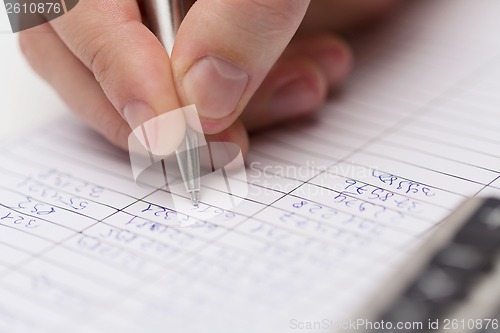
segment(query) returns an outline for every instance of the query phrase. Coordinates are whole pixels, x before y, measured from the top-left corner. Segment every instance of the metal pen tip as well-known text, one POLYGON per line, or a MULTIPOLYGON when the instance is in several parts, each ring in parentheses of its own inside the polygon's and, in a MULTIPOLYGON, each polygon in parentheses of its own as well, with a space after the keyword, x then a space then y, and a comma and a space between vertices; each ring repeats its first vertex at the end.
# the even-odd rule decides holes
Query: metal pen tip
POLYGON ((191 192, 190 193, 191 199, 194 206, 197 207, 199 206, 199 191, 193 191, 191 192))

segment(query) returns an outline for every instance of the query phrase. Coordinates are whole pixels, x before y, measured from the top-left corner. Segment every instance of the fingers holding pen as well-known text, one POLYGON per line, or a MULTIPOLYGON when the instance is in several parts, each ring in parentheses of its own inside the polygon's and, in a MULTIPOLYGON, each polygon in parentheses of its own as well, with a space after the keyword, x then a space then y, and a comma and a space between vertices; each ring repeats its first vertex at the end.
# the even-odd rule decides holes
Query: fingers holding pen
MULTIPOLYGON (((143 24, 139 8, 135 0, 110 0, 106 2, 86 0, 69 13, 47 24, 26 31, 21 34, 20 43, 24 54, 35 71, 51 85, 71 109, 111 142, 125 149, 130 129, 157 115, 176 109, 180 106, 172 77, 168 55, 164 48, 151 31, 143 24)), ((248 141, 245 130, 240 123, 234 123, 212 139, 230 140, 241 145, 244 150, 248 148, 248 141)), ((171 133, 159 131, 165 137, 161 141, 172 141, 171 133)))
MULTIPOLYGON (((140 9, 136 0, 87 0, 81 2, 75 9, 63 16, 51 22, 54 30, 67 47, 83 64, 93 75, 108 99, 121 116, 134 128, 149 119, 180 107, 172 76, 169 57, 165 49, 154 35, 143 23, 140 9)), ((157 131, 154 141, 160 143, 175 140, 167 131, 157 131)))
POLYGON ((297 30, 309 4, 309 0, 198 0, 189 11, 178 32, 172 56, 172 64, 179 97, 184 104, 196 104, 201 117, 204 129, 208 133, 216 133, 222 131, 235 121, 260 85, 297 30))
MULTIPOLYGON (((172 65, 162 45, 143 23, 138 3, 134 0, 88 0, 82 2, 71 12, 51 22, 53 29, 49 32, 52 48, 35 41, 29 42, 38 55, 33 57, 47 60, 38 64, 38 72, 53 85, 69 106, 109 139, 122 147, 126 145, 117 133, 127 133, 118 113, 134 127, 155 116, 194 102, 202 116, 205 130, 210 134, 221 132, 233 124, 245 109, 243 121, 251 131, 291 117, 309 112, 320 106, 330 86, 334 86, 346 75, 350 57, 348 50, 341 41, 330 36, 305 40, 295 40, 289 45, 307 9, 308 0, 198 0, 189 12, 180 29, 174 50, 172 65), (51 59, 59 59, 57 64, 51 59)), ((171 132, 159 131, 156 142, 172 141, 171 132)))

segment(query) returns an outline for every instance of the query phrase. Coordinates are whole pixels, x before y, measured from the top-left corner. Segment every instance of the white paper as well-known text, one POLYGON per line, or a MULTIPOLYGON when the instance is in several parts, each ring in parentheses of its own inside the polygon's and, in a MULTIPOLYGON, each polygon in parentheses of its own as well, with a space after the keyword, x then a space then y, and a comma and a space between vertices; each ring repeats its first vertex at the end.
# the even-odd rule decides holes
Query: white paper
MULTIPOLYGON (((289 124, 254 137, 248 163, 249 195, 232 212, 203 202, 182 215, 167 205, 165 188, 140 188, 133 182, 128 155, 106 143, 80 123, 67 117, 2 148, 0 161, 0 332, 294 332, 301 323, 338 323, 361 306, 374 301, 369 297, 386 283, 399 262, 410 259, 416 244, 465 199, 477 195, 500 196, 500 43, 498 39, 500 6, 498 1, 448 0, 416 2, 398 15, 397 21, 354 41, 357 58, 356 70, 341 92, 332 98, 315 118, 289 124)), ((308 331, 325 331, 323 326, 308 331)))

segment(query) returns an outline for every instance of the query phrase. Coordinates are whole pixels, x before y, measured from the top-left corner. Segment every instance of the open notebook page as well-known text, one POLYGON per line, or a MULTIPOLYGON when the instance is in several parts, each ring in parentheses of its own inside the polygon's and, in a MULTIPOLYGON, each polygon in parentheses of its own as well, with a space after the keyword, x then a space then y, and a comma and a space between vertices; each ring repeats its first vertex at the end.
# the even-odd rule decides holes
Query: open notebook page
POLYGON ((343 90, 328 103, 317 116, 254 136, 248 169, 249 197, 231 212, 203 204, 183 218, 196 222, 181 228, 172 217, 176 212, 164 204, 164 189, 138 187, 133 181, 127 154, 116 150, 74 119, 66 118, 3 146, 0 161, 0 332, 281 332, 294 331, 302 323, 325 320, 327 330, 372 300, 369 296, 389 282, 391 276, 432 229, 464 199, 477 195, 500 195, 500 42, 498 38, 500 5, 499 1, 429 0, 415 2, 399 14, 396 21, 354 42, 357 58, 356 71, 343 90))

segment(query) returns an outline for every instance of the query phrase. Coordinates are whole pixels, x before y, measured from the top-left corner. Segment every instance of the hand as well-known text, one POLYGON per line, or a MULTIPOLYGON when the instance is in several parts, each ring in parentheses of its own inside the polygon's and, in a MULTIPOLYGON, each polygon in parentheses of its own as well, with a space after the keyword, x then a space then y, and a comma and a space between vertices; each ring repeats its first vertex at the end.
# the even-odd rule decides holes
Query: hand
MULTIPOLYGON (((171 59, 156 38, 142 22, 140 7, 145 0, 82 0, 72 11, 53 21, 21 33, 20 38, 21 49, 35 71, 51 84, 70 108, 111 142, 125 149, 130 129, 157 115, 173 110, 183 105, 196 104, 206 133, 214 135, 213 140, 237 142, 245 152, 248 147, 247 130, 253 131, 278 122, 314 111, 323 103, 328 90, 345 78, 351 68, 351 55, 348 45, 332 32, 343 30, 384 11, 397 0, 314 0, 309 8, 309 0, 198 0, 186 16, 179 30, 171 59)), ((162 138, 168 139, 168 133, 157 133, 162 138)))

